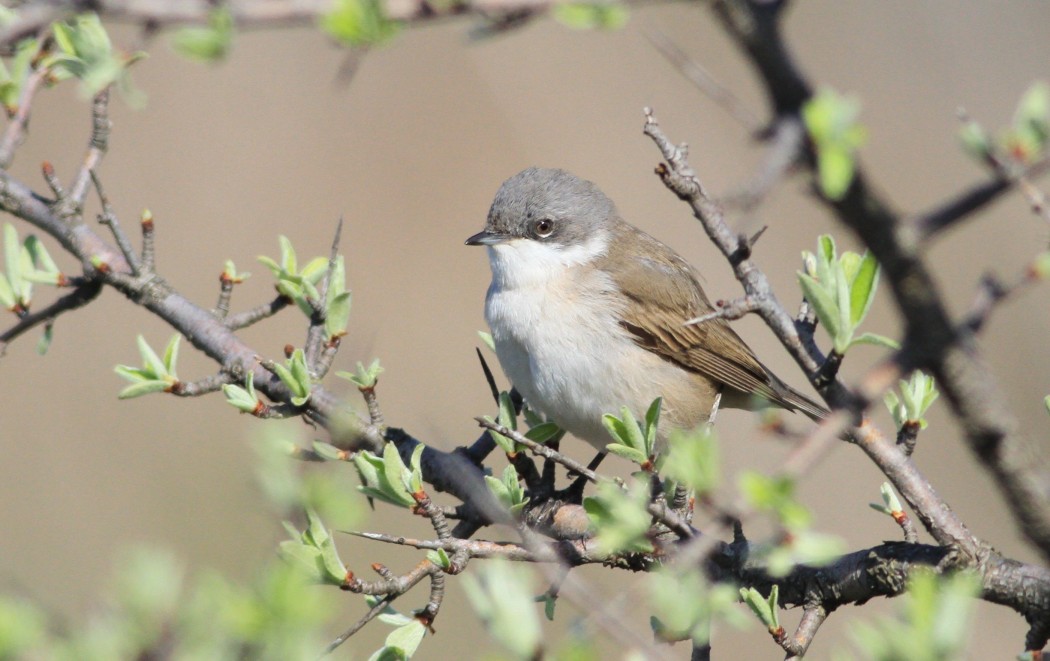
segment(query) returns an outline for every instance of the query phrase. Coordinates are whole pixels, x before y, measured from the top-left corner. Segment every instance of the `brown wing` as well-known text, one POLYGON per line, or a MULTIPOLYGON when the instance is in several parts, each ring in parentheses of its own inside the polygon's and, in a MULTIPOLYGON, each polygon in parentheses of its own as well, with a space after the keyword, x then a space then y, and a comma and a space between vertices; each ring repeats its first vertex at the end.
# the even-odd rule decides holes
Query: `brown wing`
POLYGON ((686 321, 713 311, 713 307, 702 290, 696 272, 680 257, 670 249, 646 234, 624 223, 622 232, 634 234, 632 238, 620 233, 610 246, 606 263, 615 283, 631 303, 624 307, 621 323, 635 338, 638 344, 684 367, 748 395, 756 395, 788 409, 800 409, 812 416, 821 417, 826 414, 824 409, 782 382, 760 363, 751 350, 724 319, 714 319, 700 324, 685 326, 686 321), (640 241, 648 247, 643 258, 629 256, 623 251, 624 239, 640 241))

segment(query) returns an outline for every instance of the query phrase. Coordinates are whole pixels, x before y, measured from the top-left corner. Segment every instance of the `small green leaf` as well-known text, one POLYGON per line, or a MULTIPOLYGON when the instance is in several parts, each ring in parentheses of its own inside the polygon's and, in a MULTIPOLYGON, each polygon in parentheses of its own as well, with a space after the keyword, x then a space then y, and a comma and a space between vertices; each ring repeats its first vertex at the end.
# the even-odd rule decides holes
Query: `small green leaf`
POLYGON ((834 298, 828 290, 819 282, 807 274, 798 273, 799 281, 806 298, 813 307, 820 323, 824 325, 830 336, 835 337, 839 334, 840 328, 839 322, 840 318, 838 307, 834 298))
POLYGON ((392 38, 400 28, 397 23, 387 18, 383 3, 379 0, 335 0, 330 11, 320 19, 320 25, 323 30, 338 41, 350 46, 369 46, 382 44, 392 38))
POLYGON ((164 366, 168 374, 176 378, 176 365, 178 357, 178 350, 181 338, 180 334, 173 335, 166 348, 164 359, 164 366))
POLYGON ((53 340, 53 324, 46 324, 40 339, 36 346, 37 353, 42 356, 46 354, 53 340))
POLYGON ((666 476, 691 488, 701 495, 709 493, 719 486, 721 470, 718 444, 710 425, 703 424, 692 431, 676 429, 671 431, 668 441, 668 452, 662 466, 662 470, 666 476))
POLYGON ((645 445, 644 450, 646 454, 652 456, 655 450, 657 430, 658 428, 662 404, 662 397, 657 397, 651 404, 645 415, 645 445))
POLYGON ((227 6, 217 5, 210 13, 207 27, 188 27, 180 29, 172 35, 172 46, 178 53, 187 58, 203 62, 213 62, 225 58, 229 51, 232 42, 233 32, 233 18, 227 6))
POLYGON ((501 559, 497 559, 480 564, 478 571, 470 572, 463 577, 464 590, 477 616, 481 619, 489 633, 502 645, 518 659, 536 658, 540 652, 542 634, 532 595, 528 571, 520 565, 516 565, 501 559))
POLYGON ((139 382, 126 387, 118 395, 118 399, 130 399, 156 392, 164 391, 170 387, 169 382, 158 380, 148 380, 139 382))
POLYGON ((987 161, 992 152, 990 137, 981 125, 975 121, 971 119, 964 122, 958 133, 958 137, 966 152, 982 163, 987 161))
POLYGON ((324 582, 320 550, 296 540, 285 540, 278 545, 278 554, 286 562, 305 576, 308 580, 318 583, 324 582))
POLYGON ((423 639, 426 632, 426 627, 420 620, 413 618, 411 621, 391 632, 387 637, 385 641, 386 647, 398 650, 403 654, 403 658, 409 658, 414 655, 423 639))
POLYGON ((426 556, 428 560, 438 567, 446 571, 451 568, 451 560, 444 549, 429 550, 426 556))
POLYGON ((18 301, 8 279, 4 274, 0 273, 0 302, 7 310, 14 310, 17 306, 18 301))
POLYGON ((843 197, 853 180, 855 169, 855 152, 866 140, 866 130, 856 122, 861 107, 855 98, 842 96, 831 90, 822 90, 806 102, 802 110, 803 119, 812 140, 817 159, 818 181, 822 193, 829 199, 835 201, 843 197))
POLYGON ((546 444, 552 439, 562 434, 561 428, 555 422, 543 422, 527 430, 525 436, 531 440, 541 444, 546 444))
POLYGON ((636 482, 628 492, 612 482, 602 482, 598 484, 595 496, 584 499, 584 508, 595 527, 599 552, 612 554, 622 552, 651 552, 653 548, 652 542, 648 539, 647 534, 651 526, 652 519, 647 510, 648 490, 646 482, 636 482))
POLYGON ((869 251, 865 251, 864 255, 859 265, 859 269, 850 280, 850 296, 851 322, 854 327, 860 324, 870 309, 877 287, 879 276, 879 265, 875 258, 869 251))
POLYGON ((160 378, 167 374, 167 370, 164 363, 151 347, 141 334, 137 336, 137 344, 144 366, 148 372, 158 378, 160 378))
POLYGON ((343 292, 331 300, 326 311, 325 328, 327 337, 329 341, 346 335, 350 314, 351 300, 351 296, 350 292, 343 292))
POLYGON ((625 6, 612 2, 568 2, 553 5, 551 11, 555 20, 572 29, 587 30, 599 29, 606 30, 613 30, 622 28, 627 22, 629 17, 629 11, 625 6))
POLYGON ((490 351, 495 352, 495 346, 493 338, 491 334, 483 331, 477 331, 478 335, 481 340, 490 351))
POLYGON ((852 339, 849 346, 860 344, 872 345, 894 350, 900 350, 900 342, 882 335, 871 333, 864 333, 859 336, 852 339))
POLYGON ((779 628, 778 613, 778 587, 775 583, 772 588, 768 599, 764 597, 753 587, 739 589, 740 598, 752 611, 768 630, 773 631, 779 628))
POLYGON ((620 444, 612 443, 605 446, 606 451, 612 454, 628 460, 639 465, 645 464, 648 460, 648 456, 640 450, 620 444))

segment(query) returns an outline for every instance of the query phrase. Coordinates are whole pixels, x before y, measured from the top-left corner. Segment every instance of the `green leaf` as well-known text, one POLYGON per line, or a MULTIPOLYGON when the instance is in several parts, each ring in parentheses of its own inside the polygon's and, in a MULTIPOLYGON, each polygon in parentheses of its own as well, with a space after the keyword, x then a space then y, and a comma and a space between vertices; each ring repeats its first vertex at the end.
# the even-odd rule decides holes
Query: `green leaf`
POLYGON ((662 470, 666 476, 691 488, 701 495, 709 493, 718 487, 721 477, 721 468, 718 444, 711 427, 705 423, 691 431, 676 429, 672 430, 668 439, 668 452, 662 466, 662 470))
POLYGON ((166 372, 174 378, 176 378, 176 365, 178 357, 178 350, 181 338, 180 334, 173 335, 166 348, 164 359, 163 361, 166 372))
POLYGON ((764 597, 753 587, 739 589, 740 597, 767 629, 773 631, 779 628, 778 613, 778 587, 775 583, 771 589, 768 599, 764 597))
POLYGON ((281 259, 280 266, 281 270, 288 274, 297 274, 297 260, 295 250, 290 240, 285 235, 279 235, 278 239, 281 251, 281 259))
POLYGON ((605 446, 606 451, 612 454, 620 457, 637 464, 642 465, 648 461, 648 456, 643 452, 635 448, 629 447, 625 445, 612 443, 605 446))
POLYGON ((42 356, 46 354, 53 340, 53 324, 46 324, 40 339, 36 346, 37 353, 42 356))
POLYGON ((382 44, 392 38, 397 32, 399 28, 398 24, 386 17, 384 6, 380 0, 335 0, 330 11, 320 18, 320 27, 329 35, 345 45, 354 46, 369 46, 382 44))
POLYGON ((645 435, 631 411, 626 407, 621 407, 621 418, 608 414, 603 415, 602 422, 613 438, 621 444, 639 451, 647 456, 645 435))
POLYGON ((849 346, 860 344, 865 344, 877 346, 894 350, 900 350, 900 342, 882 335, 871 333, 864 333, 859 336, 851 340, 849 346))
POLYGON ((4 274, 0 273, 0 303, 9 310, 14 310, 17 306, 18 301, 8 279, 4 274))
POLYGON ((822 90, 806 102, 802 110, 803 119, 812 140, 817 158, 818 182, 825 197, 834 201, 842 198, 852 182, 855 170, 855 152, 866 139, 866 130, 856 122, 861 107, 855 98, 842 96, 831 90, 822 90))
POLYGON ((210 13, 207 27, 187 27, 176 31, 172 36, 172 46, 178 53, 187 58, 203 62, 213 62, 225 58, 229 51, 232 42, 233 32, 233 19, 228 7, 219 4, 210 13))
POLYGON ((387 647, 396 649, 403 653, 406 659, 414 655, 423 639, 426 632, 426 627, 418 618, 413 620, 398 628, 391 632, 386 638, 385 643, 387 647))
POLYGON ((9 223, 5 223, 3 230, 4 238, 4 255, 6 268, 7 280, 10 288, 13 292, 16 305, 20 304, 24 307, 28 307, 31 285, 23 280, 22 271, 21 247, 16 229, 9 223))
POLYGON ((278 555, 286 562, 298 571, 302 572, 310 581, 318 583, 324 582, 324 578, 320 550, 312 546, 308 546, 297 540, 285 540, 278 545, 278 555))
POLYGON ((491 635, 513 655, 521 659, 537 658, 541 646, 541 628, 532 596, 528 571, 522 565, 515 565, 500 558, 481 564, 476 571, 464 575, 463 582, 465 592, 475 612, 491 635))
POLYGON ((327 337, 329 341, 346 335, 350 314, 351 300, 351 296, 350 292, 345 292, 335 297, 329 304, 326 311, 325 328, 327 337))
POLYGON ((651 541, 646 536, 651 526, 652 519, 647 510, 648 494, 647 483, 637 481, 628 492, 612 482, 602 482, 598 484, 595 496, 584 499, 584 508, 595 528, 599 552, 612 554, 622 552, 651 552, 653 548, 651 541))
POLYGON ((141 334, 137 336, 137 344, 144 366, 148 372, 157 378, 161 378, 168 374, 164 363, 151 347, 141 334))
POLYGON ((156 392, 165 391, 171 386, 167 381, 157 380, 148 380, 139 382, 126 387, 118 395, 118 399, 129 399, 156 392))
POLYGON ((401 458, 396 446, 389 442, 384 446, 383 457, 383 474, 385 478, 384 486, 389 488, 390 495, 407 507, 414 505, 415 501, 408 489, 403 478, 403 474, 408 471, 401 458))
POLYGON ((838 307, 834 297, 822 284, 810 276, 802 273, 798 273, 799 281, 805 296, 813 307, 820 323, 824 325, 829 335, 834 338, 839 334, 840 328, 839 322, 840 318, 838 307))
POLYGON ((31 262, 35 269, 38 270, 41 276, 50 276, 55 279, 51 284, 58 284, 56 276, 61 276, 59 268, 50 255, 46 248, 35 235, 28 235, 25 240, 24 246, 31 258, 31 262))
POLYGON ((1017 129, 1028 132, 1033 136, 1035 151, 1041 151, 1044 147, 1049 132, 1050 120, 1050 88, 1045 81, 1036 81, 1026 91, 1022 97, 1015 112, 1014 124, 1017 129))
POLYGON ((383 373, 385 369, 381 367, 379 359, 375 359, 366 367, 359 360, 355 373, 343 371, 337 372, 336 376, 349 380, 359 388, 374 388, 377 383, 379 374, 383 373))
POLYGON ((491 334, 483 331, 477 331, 479 337, 485 345, 490 351, 495 352, 495 346, 493 338, 491 334))
POLYGON ((553 5, 551 11, 555 20, 572 29, 587 30, 597 29, 608 30, 620 29, 626 24, 629 17, 629 11, 625 6, 612 2, 567 2, 553 5))
POLYGON ((656 443, 656 438, 662 406, 662 397, 657 397, 651 404, 645 415, 645 441, 644 450, 649 457, 654 454, 656 443))
POLYGON ((958 137, 966 152, 983 164, 989 158, 992 152, 990 137, 981 125, 972 119, 964 122, 958 133, 958 137))
POLYGON ((854 327, 860 324, 870 309, 877 288, 879 275, 879 266, 875 258, 869 251, 865 251, 863 258, 860 262, 859 269, 850 280, 850 296, 851 322, 854 327))
POLYGON ((554 438, 562 434, 561 428, 555 422, 542 422, 528 430, 524 435, 531 440, 541 444, 545 444, 554 438))
POLYGON ((444 549, 429 550, 426 556, 428 560, 438 567, 446 571, 451 568, 451 560, 444 549))

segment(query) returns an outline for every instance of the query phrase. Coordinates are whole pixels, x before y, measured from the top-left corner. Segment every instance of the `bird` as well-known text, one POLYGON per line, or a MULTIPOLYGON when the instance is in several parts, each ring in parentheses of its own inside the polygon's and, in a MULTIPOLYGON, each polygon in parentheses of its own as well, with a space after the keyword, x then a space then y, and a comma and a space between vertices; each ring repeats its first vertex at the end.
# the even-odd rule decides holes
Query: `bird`
POLYGON ((658 443, 663 448, 671 429, 693 429, 709 420, 716 406, 754 410, 772 406, 800 412, 817 421, 829 411, 785 383, 765 367, 723 317, 689 325, 685 322, 714 311, 695 269, 672 249, 624 220, 612 200, 595 185, 564 170, 530 167, 507 179, 496 193, 483 230, 467 239, 465 244, 487 248, 492 278, 485 298, 485 316, 501 368, 529 407, 601 452, 613 440, 601 419, 626 407, 639 420, 657 397, 663 398, 658 443))

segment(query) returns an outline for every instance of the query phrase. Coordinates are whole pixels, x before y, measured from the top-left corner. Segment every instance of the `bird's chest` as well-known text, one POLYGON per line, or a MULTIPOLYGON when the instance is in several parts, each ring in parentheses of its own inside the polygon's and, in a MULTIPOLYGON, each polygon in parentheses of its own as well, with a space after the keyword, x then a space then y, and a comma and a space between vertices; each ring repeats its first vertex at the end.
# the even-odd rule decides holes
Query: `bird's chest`
POLYGON ((494 283, 487 296, 486 314, 501 366, 511 381, 534 407, 571 428, 573 418, 595 419, 594 412, 608 405, 610 383, 615 383, 616 366, 630 348, 630 342, 620 326, 611 282, 599 273, 583 273, 568 269, 545 280, 511 286, 494 283))

